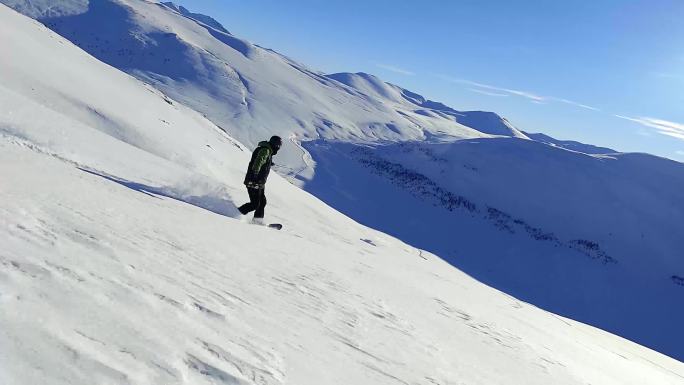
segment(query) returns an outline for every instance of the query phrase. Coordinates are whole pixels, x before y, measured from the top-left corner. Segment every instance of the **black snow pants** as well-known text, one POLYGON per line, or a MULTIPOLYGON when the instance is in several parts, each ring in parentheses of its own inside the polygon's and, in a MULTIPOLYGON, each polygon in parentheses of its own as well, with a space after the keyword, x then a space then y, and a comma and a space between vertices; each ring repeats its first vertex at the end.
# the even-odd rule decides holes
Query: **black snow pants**
POLYGON ((247 187, 247 189, 250 201, 237 209, 241 212, 241 214, 245 215, 252 211, 255 211, 254 218, 264 218, 264 211, 267 201, 265 195, 265 189, 259 189, 255 188, 247 187))

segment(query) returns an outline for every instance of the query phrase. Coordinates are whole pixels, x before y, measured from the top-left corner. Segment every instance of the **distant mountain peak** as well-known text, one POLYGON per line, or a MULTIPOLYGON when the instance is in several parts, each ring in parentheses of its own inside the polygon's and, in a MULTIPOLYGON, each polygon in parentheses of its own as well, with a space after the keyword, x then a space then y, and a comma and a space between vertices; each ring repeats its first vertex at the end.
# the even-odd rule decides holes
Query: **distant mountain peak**
POLYGON ((540 133, 534 133, 524 132, 531 139, 551 146, 588 154, 607 154, 618 153, 619 151, 609 148, 592 145, 570 140, 559 140, 550 136, 540 133))
POLYGON ((379 84, 383 85, 383 86, 387 84, 378 77, 372 74, 364 72, 354 72, 356 73, 348 72, 340 72, 326 75, 326 77, 334 79, 339 81, 345 84, 361 81, 370 82, 379 84))
POLYGON ((172 9, 182 15, 204 24, 225 33, 230 34, 230 32, 219 22, 213 18, 209 16, 202 14, 198 13, 194 13, 190 11, 186 8, 182 6, 176 4, 172 2, 162 2, 162 4, 167 7, 172 9))
POLYGON ((371 79, 375 79, 380 80, 378 77, 372 74, 364 72, 357 72, 354 74, 364 78, 371 79))
POLYGON ((527 138, 522 132, 517 129, 507 120, 494 112, 482 111, 460 111, 450 107, 443 103, 430 100, 419 94, 390 83, 386 82, 374 75, 363 72, 350 73, 344 72, 326 75, 326 77, 335 80, 369 96, 380 100, 384 99, 396 103, 405 104, 421 115, 428 116, 440 116, 487 134, 527 138))

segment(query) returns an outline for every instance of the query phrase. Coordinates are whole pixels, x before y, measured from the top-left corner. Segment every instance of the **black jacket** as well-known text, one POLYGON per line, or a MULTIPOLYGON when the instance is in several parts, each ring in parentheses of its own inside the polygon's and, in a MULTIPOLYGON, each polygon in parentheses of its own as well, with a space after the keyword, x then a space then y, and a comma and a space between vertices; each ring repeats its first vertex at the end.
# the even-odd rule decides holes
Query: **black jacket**
POLYGON ((254 151, 250 160, 244 182, 247 187, 263 189, 271 169, 273 152, 271 145, 266 141, 262 141, 254 151))

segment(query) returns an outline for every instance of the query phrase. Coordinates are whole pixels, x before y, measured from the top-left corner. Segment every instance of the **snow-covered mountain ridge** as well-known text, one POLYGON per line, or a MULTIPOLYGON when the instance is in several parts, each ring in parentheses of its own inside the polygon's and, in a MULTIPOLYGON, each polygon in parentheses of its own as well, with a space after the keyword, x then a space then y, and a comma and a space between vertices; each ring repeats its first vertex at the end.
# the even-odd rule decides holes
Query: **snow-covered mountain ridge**
POLYGON ((612 154, 620 152, 613 149, 591 145, 569 140, 559 140, 541 133, 533 133, 523 132, 527 137, 536 141, 556 147, 558 147, 587 154, 612 154))
POLYGON ((501 383, 548 384, 679 384, 684 378, 684 364, 601 330, 548 313, 481 284, 431 254, 360 225, 275 174, 269 182, 269 211, 273 220, 288 220, 282 233, 236 220, 235 206, 245 199, 241 184, 248 151, 210 121, 146 85, 98 61, 40 25, 0 5, 0 44, 12 53, 11 60, 0 59, 0 355, 0 383, 9 385, 38 384, 238 384, 242 385, 317 384, 492 384, 501 383), (142 111, 131 117, 132 107, 142 111))
MULTIPOLYGON (((65 17, 55 10, 73 8, 69 2, 36 0, 2 0, 20 11, 30 10, 29 14, 101 60, 153 85, 171 97, 206 115, 210 120, 230 131, 235 138, 250 147, 274 133, 287 137, 294 136, 300 140, 324 138, 352 141, 403 140, 421 140, 443 137, 487 137, 491 126, 496 135, 525 136, 517 130, 500 122, 501 118, 488 116, 486 120, 479 120, 479 113, 457 112, 420 97, 411 100, 399 97, 378 99, 336 80, 339 76, 326 76, 271 50, 262 48, 203 22, 198 24, 177 6, 140 0, 116 0, 80 1, 87 4, 87 11, 76 14, 70 10, 65 17), (460 124, 460 120, 467 120, 469 125, 460 124), (420 99, 425 105, 416 105, 420 99)), ((296 173, 311 174, 310 169, 297 148, 285 148, 280 160, 296 173)), ((398 87, 388 85, 374 77, 349 74, 365 82, 379 85, 395 96, 403 91, 398 87)))
POLYGON ((207 25, 212 28, 216 29, 227 34, 231 33, 219 22, 213 18, 209 16, 201 14, 191 12, 187 9, 172 2, 163 2, 164 5, 174 10, 182 15, 190 18, 199 22, 207 25))

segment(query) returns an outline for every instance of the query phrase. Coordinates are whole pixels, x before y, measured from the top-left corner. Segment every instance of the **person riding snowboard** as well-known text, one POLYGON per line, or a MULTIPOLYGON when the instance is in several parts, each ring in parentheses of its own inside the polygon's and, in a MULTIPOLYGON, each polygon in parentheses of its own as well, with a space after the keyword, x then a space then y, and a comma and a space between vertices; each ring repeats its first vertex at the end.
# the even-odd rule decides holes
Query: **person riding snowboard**
POLYGON ((265 195, 265 186, 272 164, 272 157, 276 155, 282 144, 282 139, 278 136, 272 136, 269 141, 262 141, 254 151, 250 160, 244 182, 247 188, 250 201, 238 208, 241 214, 245 215, 252 211, 255 211, 253 221, 254 223, 263 224, 264 211, 267 201, 265 195))

